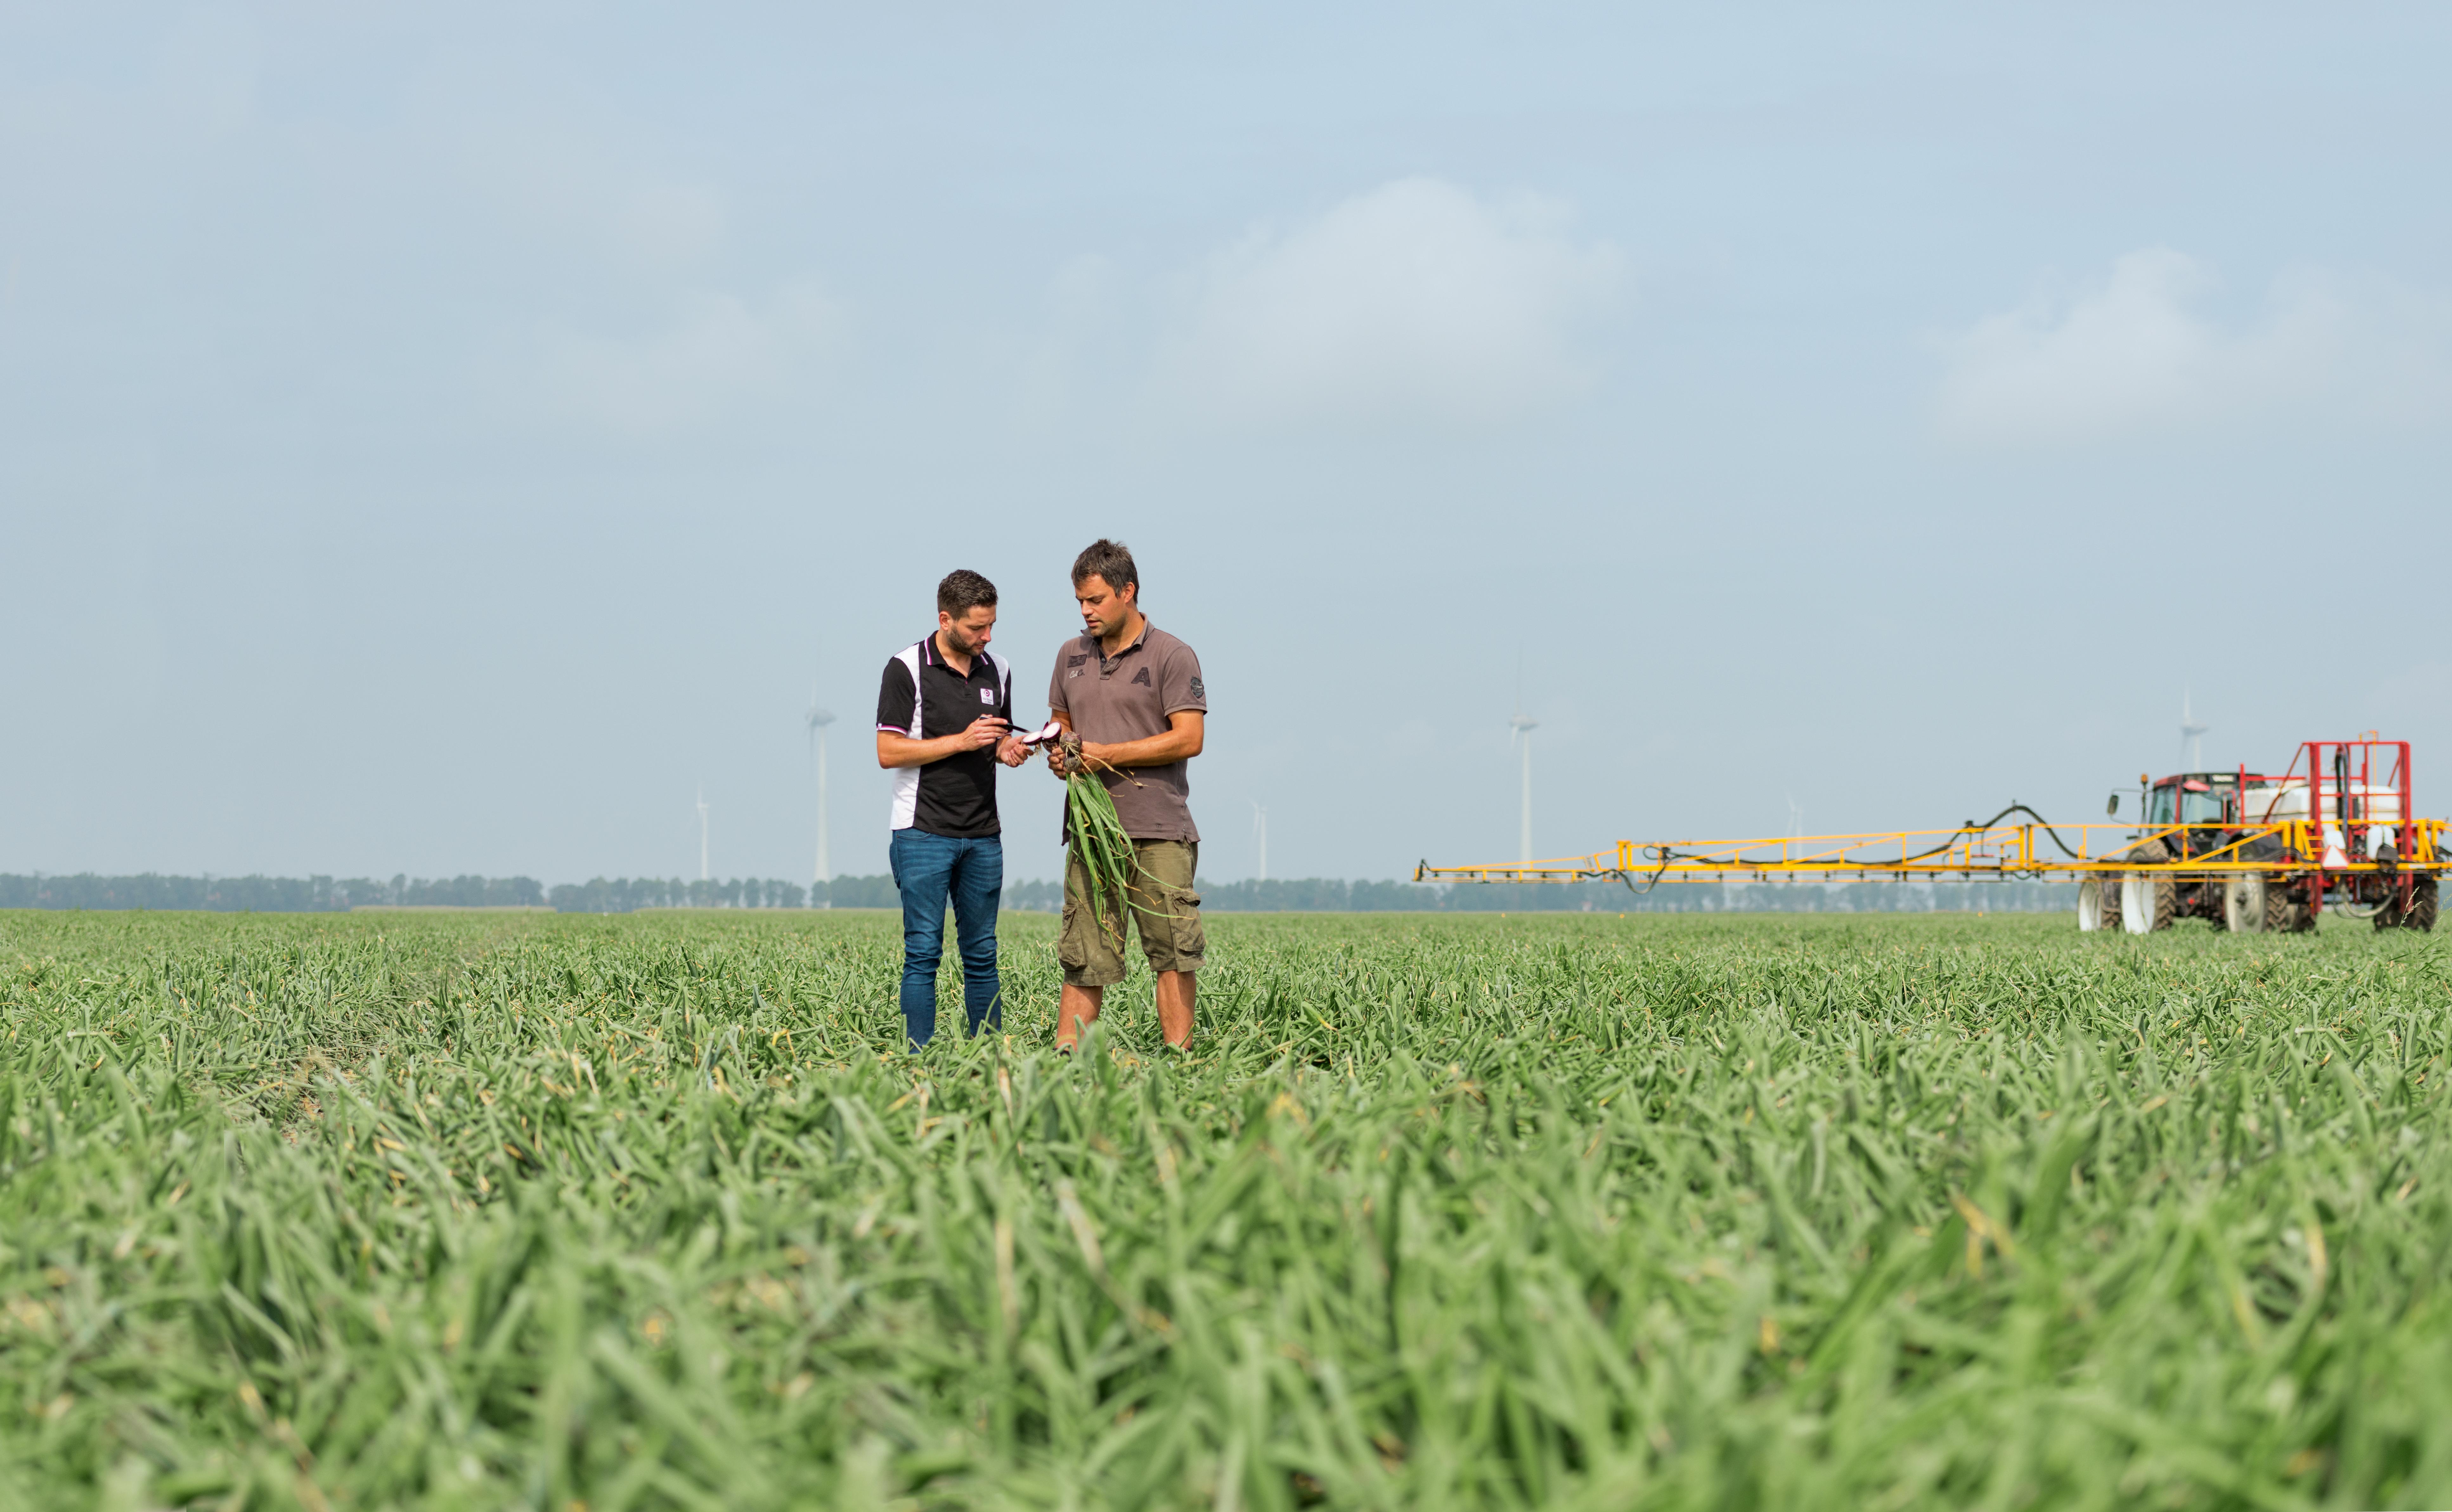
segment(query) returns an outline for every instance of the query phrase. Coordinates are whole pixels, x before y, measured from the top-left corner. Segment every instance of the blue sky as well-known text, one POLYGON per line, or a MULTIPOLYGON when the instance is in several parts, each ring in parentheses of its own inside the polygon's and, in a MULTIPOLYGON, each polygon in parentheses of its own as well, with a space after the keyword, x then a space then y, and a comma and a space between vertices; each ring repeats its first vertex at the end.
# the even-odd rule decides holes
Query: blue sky
MULTIPOLYGON (((2175 765, 2184 690, 2218 763, 2281 764, 2299 739, 2375 727, 2418 740, 2421 803, 2452 760, 2443 491, 2452 451, 2452 12, 2425 7, 1952 8, 1245 7, 1199 17, 1094 6, 677 7, 0 7, 0 870, 586 875, 689 873, 703 785, 718 874, 806 876, 814 817, 802 710, 832 707, 836 870, 882 871, 886 788, 862 749, 880 667, 928 627, 934 579, 969 565, 1003 587, 1000 637, 1035 714, 1070 612, 1064 567, 1097 534, 1135 546, 1154 618, 1201 651, 1216 713, 1193 793, 1210 876, 1251 873, 1251 802, 1269 806, 1273 874, 1375 875, 1513 853, 1513 703, 1537 716, 1535 849, 1788 829, 1946 826, 2010 801, 2087 815, 2113 785, 2175 765)), ((1055 790, 1034 770, 1005 779, 1011 874, 1054 874, 1055 790)))

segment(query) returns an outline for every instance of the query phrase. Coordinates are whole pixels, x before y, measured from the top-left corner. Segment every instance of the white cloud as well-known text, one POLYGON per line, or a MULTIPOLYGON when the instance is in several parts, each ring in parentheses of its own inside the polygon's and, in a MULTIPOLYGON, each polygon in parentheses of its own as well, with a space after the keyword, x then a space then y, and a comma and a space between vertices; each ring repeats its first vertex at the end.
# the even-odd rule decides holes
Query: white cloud
POLYGON ((1559 206, 1532 199, 1492 206, 1441 180, 1410 177, 1352 199, 1293 231, 1257 228, 1196 270, 1189 317, 1165 363, 1170 387, 1203 418, 1236 424, 1493 423, 1558 402, 1590 386, 1597 366, 1579 339, 1622 286, 1620 258, 1608 245, 1571 241, 1559 206))
POLYGON ((813 280, 787 284, 763 300, 748 301, 724 292, 696 291, 680 298, 672 320, 659 332, 632 340, 568 334, 549 340, 544 366, 545 393, 563 415, 636 434, 662 435, 709 422, 729 409, 757 403, 786 388, 840 345, 841 310, 813 280))
POLYGON ((2198 312, 2216 281, 2204 263, 2168 248, 2146 248, 2117 259, 2107 278, 2062 298, 2039 297, 2018 309, 1986 318, 1943 344, 1951 363, 1939 393, 1939 417, 1947 429, 1969 440, 2012 443, 2080 442, 2206 425, 2305 403, 2337 386, 2361 364, 2348 359, 2382 355, 2356 336, 2352 306, 2327 279, 2306 277, 2276 283, 2260 320, 2230 330, 2198 312))
POLYGON ((659 265, 676 265, 702 258, 720 246, 725 236, 727 216, 724 196, 708 186, 650 179, 623 185, 618 191, 607 194, 598 209, 604 223, 623 243, 646 261, 659 265))
POLYGON ((1095 393, 1100 367, 1126 366, 1138 373, 1148 358, 1146 345, 1133 344, 1136 335, 1122 314, 1130 286, 1114 263, 1103 257, 1085 255, 1074 258, 1060 268, 1043 296, 1041 329, 1014 355, 1016 416, 1032 428, 1047 427, 1095 393))
POLYGON ((515 220, 553 237, 577 242, 592 257, 610 253, 632 265, 669 270, 701 262, 722 249, 729 234, 727 196, 714 185, 675 178, 628 160, 609 145, 567 129, 496 125, 482 130, 464 127, 465 149, 472 178, 497 199, 515 220))

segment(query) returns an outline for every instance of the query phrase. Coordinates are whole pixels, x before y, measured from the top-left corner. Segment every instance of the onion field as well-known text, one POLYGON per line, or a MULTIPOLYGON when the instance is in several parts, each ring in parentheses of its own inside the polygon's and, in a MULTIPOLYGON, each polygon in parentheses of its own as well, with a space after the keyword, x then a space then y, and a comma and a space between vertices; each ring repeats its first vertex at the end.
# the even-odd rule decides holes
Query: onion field
POLYGON ((2330 919, 2315 936, 2081 936, 2065 916, 1217 916, 1192 1054, 1163 1050, 1141 971, 1077 1059, 1053 1056, 1055 920, 1006 916, 1004 1033, 965 1042, 950 968, 939 1040, 917 1058, 900 1050, 898 920, 884 914, 361 914, 314 917, 0 913, 0 1487, 24 1507, 433 1508, 2165 1507, 2452 1505, 2452 962, 2444 941, 2330 919))

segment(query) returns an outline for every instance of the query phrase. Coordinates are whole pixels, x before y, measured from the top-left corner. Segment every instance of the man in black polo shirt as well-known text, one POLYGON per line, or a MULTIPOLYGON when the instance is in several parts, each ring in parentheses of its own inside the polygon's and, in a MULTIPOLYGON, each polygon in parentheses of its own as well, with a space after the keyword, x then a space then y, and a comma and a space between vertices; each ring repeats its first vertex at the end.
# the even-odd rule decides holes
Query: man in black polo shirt
POLYGON ((923 1047, 933 1035, 944 918, 949 895, 955 912, 970 1031, 1001 1024, 995 927, 1002 882, 1000 830, 995 793, 995 762, 1018 766, 1026 753, 1011 730, 1011 665, 988 652, 999 599, 994 585, 978 573, 958 569, 938 585, 939 629, 898 655, 884 668, 877 725, 879 765, 895 773, 890 860, 902 903, 905 954, 899 999, 912 1046, 923 1047))

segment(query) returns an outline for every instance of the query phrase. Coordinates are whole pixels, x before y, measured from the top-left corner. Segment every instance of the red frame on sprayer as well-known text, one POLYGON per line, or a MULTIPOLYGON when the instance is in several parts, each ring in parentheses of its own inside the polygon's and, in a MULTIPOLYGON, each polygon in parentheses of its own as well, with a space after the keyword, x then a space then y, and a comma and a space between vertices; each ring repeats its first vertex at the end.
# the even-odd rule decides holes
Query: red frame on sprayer
POLYGON ((2410 742, 2369 737, 2356 741, 2306 741, 2283 779, 2285 783, 2304 770, 2310 792, 2307 820, 2322 835, 2328 824, 2341 832, 2342 845, 2324 843, 2317 864, 2328 866, 2341 864, 2331 858, 2337 849, 2349 860, 2366 860, 2369 832, 2378 826, 2367 813, 2384 792, 2397 798, 2397 815, 2390 822, 2395 855, 2403 861, 2413 859, 2417 847, 2411 825, 2414 814, 2410 742), (2378 752, 2390 753, 2380 794, 2376 763, 2378 752))

